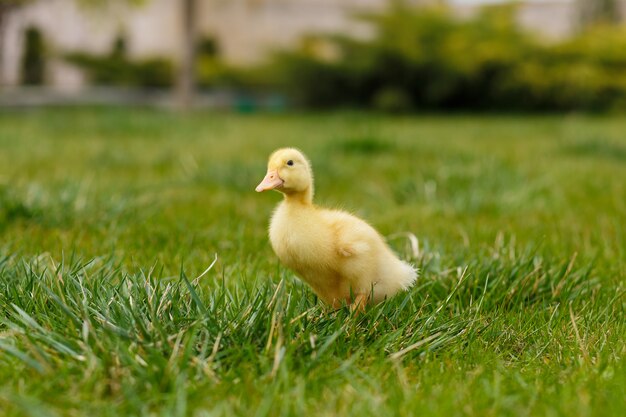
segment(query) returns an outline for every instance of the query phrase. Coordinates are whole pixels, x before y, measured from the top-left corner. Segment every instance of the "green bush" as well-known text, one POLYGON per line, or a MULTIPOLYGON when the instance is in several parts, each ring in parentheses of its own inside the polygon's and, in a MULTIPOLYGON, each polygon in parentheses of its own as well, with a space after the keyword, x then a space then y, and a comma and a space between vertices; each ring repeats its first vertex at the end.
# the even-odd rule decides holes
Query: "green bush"
POLYGON ((276 76, 275 83, 284 87, 302 104, 315 107, 347 106, 370 107, 386 111, 404 111, 410 108, 423 109, 581 110, 599 110, 625 106, 626 100, 626 28, 597 27, 559 44, 548 45, 521 30, 515 22, 515 6, 485 8, 481 14, 469 20, 453 18, 446 8, 417 9, 395 4, 387 12, 361 16, 372 27, 374 36, 365 40, 339 36, 308 37, 297 50, 277 54, 273 61, 276 76))
MULTIPOLYGON (((69 53, 64 58, 69 62, 84 70, 87 74, 90 82, 99 85, 111 85, 152 88, 169 87, 174 84, 174 64, 166 58, 130 59, 127 55, 127 42, 123 36, 118 36, 113 42, 110 53, 103 55, 98 55, 82 52, 69 53)), ((218 44, 213 38, 206 37, 199 40, 197 48, 196 74, 199 87, 204 88, 219 86, 247 86, 247 81, 258 79, 249 76, 246 71, 230 67, 220 59, 218 44)))
POLYGON ((412 107, 411 98, 407 93, 400 89, 386 88, 375 93, 373 98, 372 107, 377 110, 388 113, 401 113, 409 111, 412 107))
POLYGON ((126 40, 120 35, 113 43, 110 54, 104 55, 97 55, 81 52, 70 53, 65 56, 67 61, 84 70, 92 83, 99 85, 113 85, 151 88, 168 87, 173 85, 174 71, 172 62, 164 58, 150 58, 135 60, 128 59, 126 51, 126 40))
POLYGON ((98 56, 85 53, 73 53, 66 56, 67 60, 86 71, 91 82, 98 85, 112 85, 146 87, 168 87, 172 85, 173 81, 173 65, 169 60, 162 58, 152 58, 133 61, 105 56, 98 56))
POLYGON ((26 29, 24 37, 24 52, 21 63, 21 82, 25 85, 41 85, 44 83, 45 69, 45 48, 41 32, 36 27, 30 27, 26 29))

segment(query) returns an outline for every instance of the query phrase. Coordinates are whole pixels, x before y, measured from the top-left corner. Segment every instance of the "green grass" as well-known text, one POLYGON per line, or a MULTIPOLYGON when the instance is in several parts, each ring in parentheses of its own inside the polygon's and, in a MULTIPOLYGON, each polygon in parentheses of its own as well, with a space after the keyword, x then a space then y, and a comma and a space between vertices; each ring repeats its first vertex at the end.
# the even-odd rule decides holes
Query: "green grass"
POLYGON ((185 116, 159 111, 119 109, 71 109, 0 113, 0 413, 4 416, 127 416, 151 415, 234 416, 376 416, 399 415, 470 416, 506 415, 622 416, 626 411, 626 256, 626 121, 617 117, 560 116, 546 117, 437 116, 396 119, 365 114, 311 115, 247 115, 199 113, 185 116), (279 264, 269 246, 266 233, 268 218, 280 195, 252 191, 265 172, 266 157, 274 148, 287 145, 301 147, 314 163, 318 203, 350 209, 368 220, 385 235, 411 231, 420 239, 421 253, 414 259, 403 238, 390 239, 391 246, 422 269, 416 288, 354 317, 346 310, 331 311, 320 304, 310 290, 279 264))

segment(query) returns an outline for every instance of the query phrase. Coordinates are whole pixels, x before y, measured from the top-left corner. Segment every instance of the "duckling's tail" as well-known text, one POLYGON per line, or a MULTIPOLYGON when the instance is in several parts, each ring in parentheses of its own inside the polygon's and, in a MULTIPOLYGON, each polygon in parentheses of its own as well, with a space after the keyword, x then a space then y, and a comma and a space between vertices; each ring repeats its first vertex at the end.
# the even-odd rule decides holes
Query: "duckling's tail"
POLYGON ((410 288, 414 284, 417 279, 418 275, 418 270, 412 265, 404 261, 400 261, 401 267, 400 265, 401 273, 401 279, 400 283, 403 289, 406 290, 410 288))

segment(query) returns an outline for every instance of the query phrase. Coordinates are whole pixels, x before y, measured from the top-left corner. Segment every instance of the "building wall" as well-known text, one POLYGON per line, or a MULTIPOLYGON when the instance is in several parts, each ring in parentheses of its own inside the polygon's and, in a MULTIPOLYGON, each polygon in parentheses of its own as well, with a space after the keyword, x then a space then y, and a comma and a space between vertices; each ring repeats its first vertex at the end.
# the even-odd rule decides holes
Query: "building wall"
MULTIPOLYGON (((22 54, 24 30, 31 25, 38 27, 43 33, 52 57, 48 62, 47 83, 62 90, 79 89, 85 82, 81 73, 58 58, 59 54, 71 51, 89 51, 95 53, 105 53, 110 50, 113 41, 120 32, 126 33, 130 55, 134 57, 168 56, 175 60, 179 57, 182 26, 178 0, 151 0, 141 7, 123 6, 118 2, 104 10, 79 7, 76 0, 41 0, 14 12, 8 18, 3 45, 4 55, 0 72, 0 84, 11 86, 19 84, 19 64, 22 54)), ((377 10, 385 7, 388 0, 197 0, 199 32, 217 38, 223 58, 232 63, 245 64, 260 61, 270 50, 294 45, 305 32, 344 31, 357 34, 367 29, 351 17, 356 10, 377 10)), ((574 12, 574 0, 528 0, 521 5, 518 18, 521 24, 533 30, 555 37, 565 36, 573 30, 574 12)), ((450 0, 459 15, 466 15, 476 11, 476 5, 462 0, 450 0)), ((422 3, 431 0, 413 0, 422 3)))
POLYGON ((218 0, 203 3, 201 30, 205 33, 214 34, 218 39, 226 60, 241 63, 253 62, 263 57, 268 50, 291 46, 306 32, 325 32, 344 31, 353 32, 361 30, 362 26, 351 17, 356 10, 370 10, 383 8, 386 4, 386 0, 249 0, 218 0))
POLYGON ((528 2, 520 6, 518 17, 518 21, 521 25, 529 30, 540 33, 545 36, 555 39, 566 37, 575 31, 578 23, 578 12, 574 2, 570 0, 549 0, 541 2, 528 2))
MULTIPOLYGON (((182 29, 178 0, 151 0, 141 7, 132 7, 116 4, 104 10, 80 7, 75 0, 40 0, 32 5, 17 10, 9 16, 5 38, 0 40, 4 44, 0 83, 5 86, 19 85, 19 64, 23 51, 23 33, 28 26, 35 26, 43 32, 50 54, 46 76, 46 80, 49 85, 63 89, 80 89, 85 83, 82 73, 59 58, 59 54, 71 51, 87 51, 98 54, 108 52, 116 36, 122 32, 126 35, 130 57, 168 56, 176 60, 180 54, 179 41, 182 29)), ((203 34, 217 37, 222 55, 227 61, 238 64, 256 63, 270 50, 292 45, 301 34, 308 32, 351 30, 358 31, 359 25, 349 18, 354 10, 363 9, 369 10, 384 7, 387 0, 198 0, 199 31, 203 34)))
POLYGON ((12 12, 8 19, 3 42, 4 58, 2 72, 2 84, 11 86, 19 84, 19 65, 23 50, 23 35, 26 28, 33 25, 43 32, 49 57, 46 77, 48 84, 65 89, 80 88, 85 82, 80 72, 62 61, 58 55, 72 51, 89 51, 97 54, 109 52, 114 39, 121 31, 125 32, 129 40, 129 53, 133 56, 162 55, 176 55, 176 43, 179 38, 179 22, 174 13, 175 0, 154 0, 141 8, 118 6, 95 10, 78 6, 76 0, 41 0, 31 5, 12 12))

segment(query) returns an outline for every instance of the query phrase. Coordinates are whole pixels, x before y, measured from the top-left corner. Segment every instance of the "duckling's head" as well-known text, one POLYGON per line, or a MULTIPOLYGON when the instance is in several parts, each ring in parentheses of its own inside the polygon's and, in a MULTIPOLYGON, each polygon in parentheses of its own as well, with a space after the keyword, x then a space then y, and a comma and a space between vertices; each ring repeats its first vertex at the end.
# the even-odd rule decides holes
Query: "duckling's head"
POLYGON ((302 195, 307 197, 307 199, 312 199, 313 191, 313 177, 311 168, 309 162, 302 152, 293 148, 283 148, 273 152, 269 159, 267 174, 261 183, 256 187, 256 191, 259 192, 270 190, 275 190, 289 196, 296 195, 302 195))

